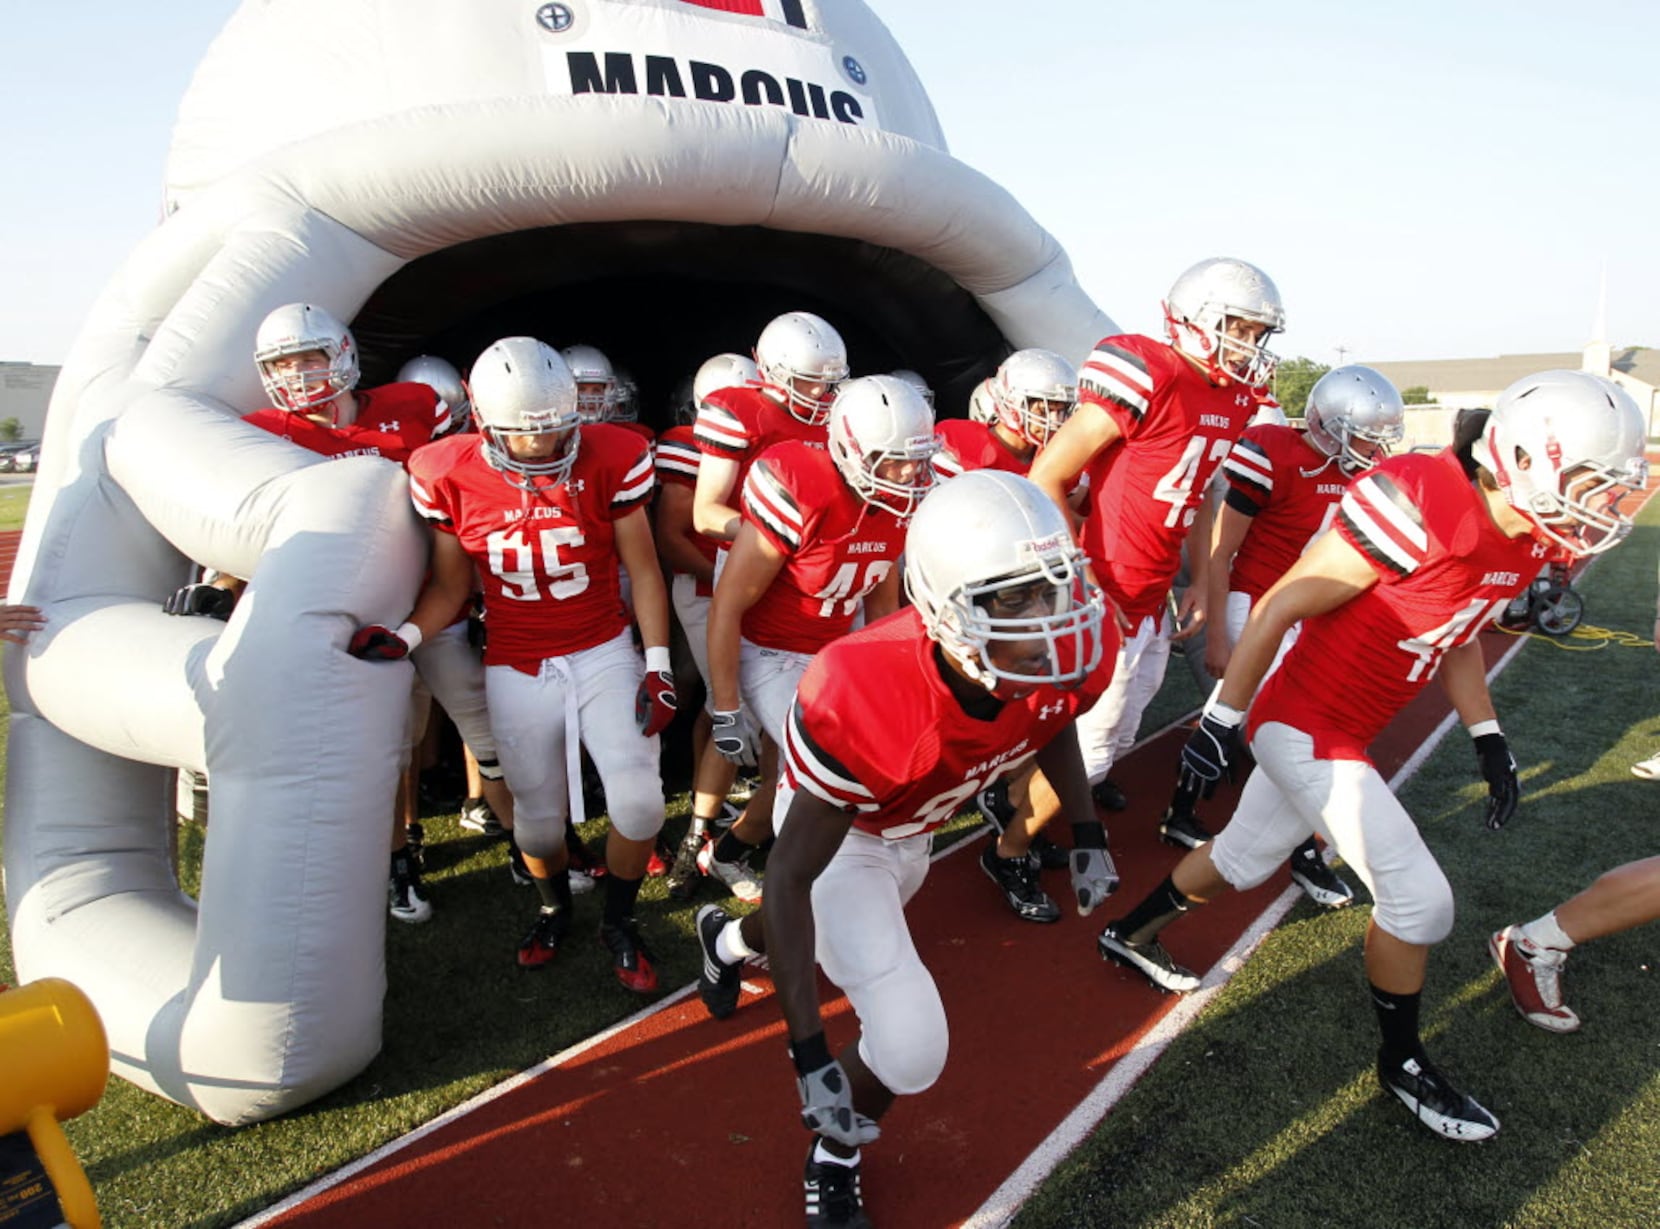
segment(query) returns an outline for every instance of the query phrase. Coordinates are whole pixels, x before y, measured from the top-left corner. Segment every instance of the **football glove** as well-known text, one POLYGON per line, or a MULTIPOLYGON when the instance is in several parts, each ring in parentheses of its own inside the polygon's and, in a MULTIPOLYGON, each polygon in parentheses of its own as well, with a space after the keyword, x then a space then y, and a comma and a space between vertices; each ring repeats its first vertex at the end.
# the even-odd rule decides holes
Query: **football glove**
POLYGON ((359 659, 383 661, 399 660, 408 656, 411 646, 396 633, 383 625, 366 625, 356 631, 349 642, 348 654, 359 659))
POLYGON ((671 724, 677 711, 677 698, 673 675, 667 671, 647 671, 638 688, 635 704, 635 720, 643 736, 649 738, 659 734, 671 724))
POLYGON ((1087 849, 1073 848, 1069 858, 1069 869, 1072 886, 1076 896, 1079 916, 1087 916, 1118 888, 1120 879, 1112 858, 1106 849, 1087 849))
POLYGON ((754 767, 758 762, 758 735, 746 711, 741 708, 733 710, 716 710, 711 714, 713 724, 712 739, 719 753, 730 761, 742 767, 754 767))
POLYGON ((1514 814, 1519 804, 1518 766, 1503 734, 1496 732, 1481 735, 1473 740, 1479 766, 1489 790, 1484 816, 1486 827, 1491 830, 1501 829, 1514 814))
POLYGON ((169 596, 164 603, 165 614, 180 616, 204 616, 224 621, 229 619, 237 601, 237 595, 233 591, 205 583, 194 583, 182 587, 169 596))
POLYGON ((1235 762, 1239 753, 1239 731, 1244 715, 1225 706, 1207 705, 1198 725, 1183 748, 1178 783, 1179 789, 1205 799, 1211 798, 1222 775, 1226 772, 1231 782, 1235 776, 1235 762))
POLYGON ((802 1100, 801 1122, 810 1130, 826 1138, 850 1147, 857 1147, 874 1141, 881 1133, 876 1121, 854 1110, 847 1074, 839 1062, 832 1058, 828 1063, 797 1077, 798 1090, 802 1100))

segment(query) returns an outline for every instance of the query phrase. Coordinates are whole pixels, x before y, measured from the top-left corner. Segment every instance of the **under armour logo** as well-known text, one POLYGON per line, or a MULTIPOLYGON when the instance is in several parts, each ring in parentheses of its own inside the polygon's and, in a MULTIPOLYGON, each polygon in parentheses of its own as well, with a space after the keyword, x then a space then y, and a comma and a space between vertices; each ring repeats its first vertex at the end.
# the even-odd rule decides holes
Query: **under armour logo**
POLYGON ((1235 404, 1238 406, 1247 406, 1252 403, 1250 396, 1244 393, 1236 393, 1235 398, 1235 404))
POLYGON ((1046 720, 1052 717, 1060 715, 1064 709, 1064 704, 1058 701, 1042 705, 1038 711, 1039 720, 1046 720))
POLYGON ((578 478, 566 484, 570 491, 575 494, 579 494, 583 492, 585 488, 585 480, 578 478))
POLYGON ((377 425, 377 430, 382 433, 393 434, 397 433, 400 428, 400 420, 392 420, 389 422, 382 422, 377 425))

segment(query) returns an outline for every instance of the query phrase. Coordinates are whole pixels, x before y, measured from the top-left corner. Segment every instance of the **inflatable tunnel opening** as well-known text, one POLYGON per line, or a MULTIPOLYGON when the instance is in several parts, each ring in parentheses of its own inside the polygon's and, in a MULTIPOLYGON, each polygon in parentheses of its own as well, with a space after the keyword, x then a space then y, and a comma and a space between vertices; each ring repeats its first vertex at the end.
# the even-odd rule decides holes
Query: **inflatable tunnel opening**
POLYGON ((640 420, 659 430, 672 424, 671 395, 707 357, 726 350, 748 354, 765 323, 782 312, 806 309, 827 318, 845 337, 854 374, 874 374, 905 366, 920 372, 935 390, 941 417, 961 416, 973 388, 1012 348, 973 296, 936 268, 897 250, 854 239, 769 229, 680 222, 642 221, 540 228, 473 240, 414 260, 379 286, 352 323, 363 357, 365 385, 391 381, 402 362, 422 352, 446 358, 463 371, 486 346, 505 335, 531 334, 557 347, 579 342, 595 345, 634 376, 640 390, 640 420))

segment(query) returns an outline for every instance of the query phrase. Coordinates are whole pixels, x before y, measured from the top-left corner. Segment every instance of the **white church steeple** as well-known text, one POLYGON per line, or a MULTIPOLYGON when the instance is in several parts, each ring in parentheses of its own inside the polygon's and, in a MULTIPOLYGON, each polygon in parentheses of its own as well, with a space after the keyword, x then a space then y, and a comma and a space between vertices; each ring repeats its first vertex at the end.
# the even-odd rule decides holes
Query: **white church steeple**
POLYGON ((1606 377, 1612 374, 1612 347, 1607 338, 1607 279, 1606 262, 1604 262, 1601 277, 1595 318, 1592 329, 1592 339, 1586 343, 1583 351, 1582 370, 1606 377))

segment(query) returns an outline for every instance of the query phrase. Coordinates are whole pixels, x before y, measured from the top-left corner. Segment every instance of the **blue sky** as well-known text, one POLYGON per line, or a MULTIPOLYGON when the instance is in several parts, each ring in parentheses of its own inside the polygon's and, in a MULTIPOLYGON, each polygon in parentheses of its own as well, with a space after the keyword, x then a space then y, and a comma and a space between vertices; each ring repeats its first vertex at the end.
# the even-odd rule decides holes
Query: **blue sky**
MULTIPOLYGON (((1001 182, 1066 246, 1085 289, 1128 330, 1156 330, 1159 300, 1181 268, 1207 255, 1236 254, 1262 265, 1280 284, 1291 324, 1278 349, 1319 359, 1400 359, 1577 349, 1589 336, 1606 263, 1610 341, 1660 346, 1660 162, 1654 141, 1660 114, 1660 6, 1644 0, 1579 4, 1478 0, 1353 5, 1309 0, 1162 3, 1119 0, 872 0, 927 84, 955 155, 1001 182)), ((98 291, 156 219, 171 122, 192 71, 235 0, 176 0, 146 7, 95 0, 91 5, 29 4, 10 16, 0 112, 8 117, 9 190, 0 196, 0 359, 61 362, 98 291)))

